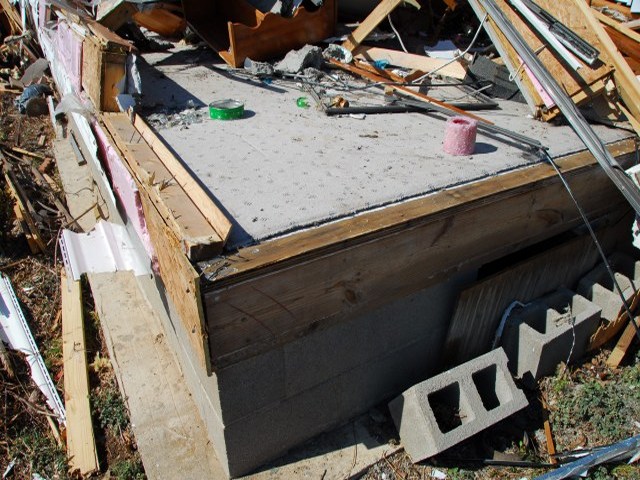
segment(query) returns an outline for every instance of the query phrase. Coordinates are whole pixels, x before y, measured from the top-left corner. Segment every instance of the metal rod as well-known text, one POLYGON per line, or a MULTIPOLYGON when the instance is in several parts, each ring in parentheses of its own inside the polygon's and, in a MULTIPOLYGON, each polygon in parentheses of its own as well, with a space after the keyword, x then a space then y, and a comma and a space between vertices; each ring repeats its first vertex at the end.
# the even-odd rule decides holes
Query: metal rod
POLYGON ((635 185, 626 173, 613 157, 584 118, 572 101, 540 61, 512 24, 505 16, 493 0, 476 0, 492 18, 494 22, 500 29, 507 40, 520 56, 538 81, 549 95, 567 119, 570 125, 601 166, 607 175, 617 187, 633 208, 640 215, 640 193, 635 185))
MULTIPOLYGON (((478 122, 478 130, 498 135, 504 136, 535 149, 546 150, 547 148, 537 140, 501 127, 496 125, 478 122)), ((414 107, 424 112, 433 111, 437 111, 445 115, 450 116, 454 115, 451 111, 434 104, 426 104, 426 103, 408 99, 403 97, 401 101, 402 104, 414 107)))

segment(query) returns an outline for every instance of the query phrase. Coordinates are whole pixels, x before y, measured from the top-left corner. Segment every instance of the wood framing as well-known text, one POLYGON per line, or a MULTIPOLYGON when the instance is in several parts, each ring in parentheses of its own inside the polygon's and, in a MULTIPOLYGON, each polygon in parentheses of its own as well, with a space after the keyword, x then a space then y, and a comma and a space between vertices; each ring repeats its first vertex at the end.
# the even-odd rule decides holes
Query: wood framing
POLYGON ((127 55, 134 49, 131 43, 121 38, 100 24, 92 23, 87 26, 90 33, 83 39, 82 58, 82 86, 98 111, 116 112, 120 110, 116 98, 120 92, 118 85, 126 75, 126 63, 127 55))
POLYGON ((126 114, 104 113, 102 121, 111 137, 111 143, 119 149, 120 155, 139 188, 145 221, 154 249, 162 282, 188 333, 190 344, 199 363, 209 372, 211 368, 209 351, 200 291, 200 278, 189 259, 195 261, 199 254, 208 259, 221 251, 222 241, 181 186, 175 180, 175 176, 167 169, 151 147, 135 128, 126 114))
POLYGON ((465 67, 460 61, 452 62, 440 59, 427 57, 423 55, 410 54, 402 51, 388 49, 376 47, 360 46, 354 52, 356 58, 372 62, 380 60, 386 60, 392 65, 405 68, 420 70, 424 72, 429 72, 438 68, 438 74, 461 80, 465 78, 467 71, 465 67))
POLYGON ((616 46, 613 41, 593 14, 593 10, 582 0, 574 0, 575 5, 582 11, 585 21, 585 26, 589 28, 597 37, 599 42, 599 46, 595 45, 602 53, 606 51, 606 57, 605 61, 609 62, 614 68, 614 79, 619 93, 631 114, 636 120, 640 121, 640 83, 626 61, 618 51, 616 46))
POLYGON ((78 469, 83 476, 99 470, 99 466, 91 415, 89 400, 89 388, 81 288, 80 282, 67 279, 64 267, 61 271, 60 285, 61 289, 63 357, 64 365, 64 396, 67 421, 66 437, 67 443, 67 452, 70 458, 70 464, 73 470, 78 469))
MULTIPOLYGON (((190 260, 195 261, 210 258, 221 252, 224 241, 187 192, 185 187, 193 191, 198 187, 193 180, 184 186, 180 182, 186 172, 180 172, 174 167, 174 173, 170 170, 137 130, 131 122, 127 114, 121 113, 105 113, 102 117, 103 122, 140 185, 140 189, 151 199, 169 227, 180 248, 190 260), (177 174, 181 175, 180 181, 175 178, 177 174)), ((211 201, 206 206, 215 207, 211 201)), ((228 236, 229 226, 225 231, 228 236)))
POLYGON ((400 4, 405 2, 420 10, 420 5, 414 0, 381 0, 371 13, 360 24, 350 35, 349 33, 347 40, 343 42, 342 46, 348 50, 352 51, 361 44, 372 31, 400 4))
MULTIPOLYGON (((365 312, 429 286, 455 272, 475 267, 523 247, 560 233, 581 223, 581 219, 552 168, 544 163, 458 187, 261 244, 259 249, 247 248, 210 264, 207 270, 213 283, 204 287, 204 301, 213 367, 219 368, 275 347, 302 335, 365 312)), ((587 151, 558 160, 580 204, 590 215, 597 216, 624 204, 623 199, 587 151)), ((610 151, 616 158, 635 151, 633 139, 612 144, 610 151)))
POLYGON ((133 114, 133 124, 138 132, 151 148, 165 166, 170 172, 175 180, 184 190, 189 197, 214 229, 223 242, 226 242, 230 234, 232 226, 230 221, 215 203, 207 192, 198 184, 191 174, 147 124, 140 115, 133 114))

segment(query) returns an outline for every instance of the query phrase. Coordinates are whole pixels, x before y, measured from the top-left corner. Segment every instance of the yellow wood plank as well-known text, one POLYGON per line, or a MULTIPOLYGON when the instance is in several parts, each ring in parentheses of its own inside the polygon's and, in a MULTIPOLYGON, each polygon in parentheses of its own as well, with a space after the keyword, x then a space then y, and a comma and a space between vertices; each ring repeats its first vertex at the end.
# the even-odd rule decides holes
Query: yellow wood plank
POLYGON ((148 125, 139 115, 135 115, 133 122, 134 126, 162 162, 198 208, 203 215, 218 234, 223 242, 225 243, 231 231, 232 225, 230 221, 212 199, 194 179, 191 174, 180 161, 169 149, 148 125))
POLYGON ((375 47, 361 46, 354 50, 356 58, 373 62, 379 60, 386 60, 392 65, 405 68, 420 70, 425 72, 429 72, 438 68, 443 67, 436 73, 446 76, 462 80, 466 77, 467 70, 461 62, 455 62, 444 65, 451 61, 428 57, 424 55, 409 54, 402 51, 375 47))
POLYGON ((99 466, 92 423, 89 399, 89 389, 81 289, 80 282, 67 279, 64 268, 61 271, 62 331, 64 371, 64 394, 67 423, 66 434, 67 450, 72 470, 79 470, 82 475, 87 475, 98 470, 99 466))
MULTIPOLYGON (((348 37, 342 46, 350 51, 354 50, 360 43, 364 41, 369 34, 404 0, 382 0, 369 15, 348 37)), ((406 0, 406 2, 419 9, 420 5, 414 0, 406 0)))
POLYGON ((103 113, 102 120, 139 184, 139 188, 151 199, 178 241, 181 248, 190 260, 195 261, 211 258, 222 251, 223 243, 221 238, 180 184, 176 181, 173 173, 169 171, 150 146, 135 128, 125 113, 103 113))
POLYGON ((573 0, 572 4, 576 6, 583 14, 584 22, 584 27, 588 29, 597 36, 599 45, 595 45, 600 51, 604 61, 610 63, 614 68, 614 79, 618 90, 629 111, 636 120, 640 121, 640 83, 626 61, 619 52, 616 46, 603 27, 593 14, 593 10, 582 0, 573 0))
MULTIPOLYGON (((607 365, 613 368, 617 368, 624 358, 629 348, 636 337, 636 329, 630 321, 626 327, 616 345, 607 360, 607 365)), ((633 320, 638 326, 638 316, 633 320)))

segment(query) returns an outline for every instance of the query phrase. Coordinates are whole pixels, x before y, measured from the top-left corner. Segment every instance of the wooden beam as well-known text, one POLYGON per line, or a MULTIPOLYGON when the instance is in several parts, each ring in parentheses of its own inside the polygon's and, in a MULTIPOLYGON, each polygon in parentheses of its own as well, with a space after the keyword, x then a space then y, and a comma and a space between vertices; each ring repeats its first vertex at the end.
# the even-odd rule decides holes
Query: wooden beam
POLYGON ((224 242, 181 185, 176 181, 175 176, 163 163, 159 157, 132 124, 126 113, 104 113, 101 118, 122 154, 122 158, 127 162, 140 188, 153 202, 176 239, 181 249, 191 261, 209 259, 221 252, 224 242))
POLYGON ((342 46, 348 50, 352 51, 363 42, 370 33, 403 1, 419 9, 420 9, 420 5, 414 0, 381 0, 378 4, 365 20, 348 36, 347 40, 343 42, 342 46))
POLYGON ((621 25, 629 29, 634 30, 640 29, 640 19, 636 19, 636 20, 629 21, 627 22, 621 23, 621 25))
POLYGON ((614 67, 614 79, 618 90, 627 107, 636 120, 640 121, 640 83, 626 61, 622 56, 614 43, 595 16, 592 9, 582 0, 574 0, 573 4, 583 13, 586 24, 597 36, 600 42, 600 47, 606 51, 607 59, 614 67))
POLYGON ((134 113, 133 122, 134 126, 142 137, 149 145, 186 193, 191 199, 211 225, 224 243, 226 242, 231 231, 232 225, 230 221, 211 197, 197 182, 183 164, 156 134, 150 126, 138 115, 134 113))
POLYGON ((609 367, 616 368, 619 366, 627 353, 636 336, 636 327, 630 322, 635 322, 636 326, 640 325, 638 321, 639 316, 634 319, 629 321, 621 336, 606 362, 609 367))
MULTIPOLYGON (((139 189, 145 221, 157 259, 160 276, 169 297, 173 303, 188 334, 192 349, 201 366, 209 373, 211 369, 207 335, 204 325, 204 316, 200 291, 200 278, 185 254, 184 231, 196 232, 201 228, 206 228, 210 232, 216 233, 209 224, 203 225, 204 219, 180 185, 176 184, 170 172, 161 170, 159 159, 150 154, 154 152, 133 126, 125 114, 104 114, 102 118, 104 125, 110 125, 111 129, 107 128, 120 152, 126 167, 134 178, 139 189), (161 190, 152 185, 159 180, 174 182, 161 190), (183 212, 178 216, 172 206, 183 212), (144 152, 145 158, 140 157, 140 152, 144 152)), ((206 258, 211 258, 211 253, 200 252, 206 258)), ((217 242, 216 247, 222 248, 221 242, 217 242)))
MULTIPOLYGON (((451 111, 474 119, 489 124, 493 124, 493 123, 481 117, 453 106, 429 96, 415 91, 407 87, 396 85, 389 85, 389 87, 396 91, 400 92, 405 95, 418 99, 427 103, 434 104, 447 109, 451 111)), ((354 66, 342 63, 336 60, 330 59, 330 63, 337 67, 350 72, 354 74, 378 83, 386 83, 388 79, 354 66)))
POLYGON ((640 43, 640 34, 629 28, 623 24, 606 15, 599 11, 592 9, 592 13, 593 13, 600 23, 609 27, 631 39, 636 42, 640 43))
POLYGON ((67 278, 63 267, 61 273, 62 331, 64 371, 64 396, 67 421, 66 428, 67 453, 72 470, 79 470, 82 476, 87 475, 98 470, 99 466, 94 434, 93 430, 89 400, 89 390, 82 299, 80 282, 67 278))
MULTIPOLYGON (((472 269, 519 249, 568 230, 583 223, 552 168, 544 163, 534 166, 440 192, 428 196, 261 244, 258 252, 244 249, 211 265, 209 272, 215 272, 216 279, 206 288, 204 299, 213 369, 229 365, 270 349, 311 332, 366 312, 432 285, 456 272, 472 269)), ((623 199, 587 151, 558 160, 579 202, 592 218, 613 211, 625 204, 623 199)), ((625 140, 609 147, 615 158, 635 152, 634 140, 625 140)))
POLYGON ((467 70, 461 62, 457 61, 446 65, 449 61, 420 55, 406 53, 402 51, 376 47, 360 46, 354 52, 356 58, 372 62, 380 60, 386 60, 392 65, 409 69, 414 69, 429 72, 441 67, 437 74, 462 80, 466 77, 467 70))

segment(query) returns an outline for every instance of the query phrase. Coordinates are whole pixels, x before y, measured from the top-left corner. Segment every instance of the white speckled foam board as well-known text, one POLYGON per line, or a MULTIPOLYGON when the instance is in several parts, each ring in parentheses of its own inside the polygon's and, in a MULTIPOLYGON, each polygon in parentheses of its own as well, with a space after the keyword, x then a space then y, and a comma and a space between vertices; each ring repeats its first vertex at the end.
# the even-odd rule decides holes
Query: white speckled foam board
MULTIPOLYGON (((296 98, 306 94, 297 89, 295 83, 265 85, 255 81, 240 80, 193 62, 213 62, 213 57, 202 51, 182 50, 175 52, 145 55, 148 64, 141 67, 145 103, 179 108, 190 100, 201 106, 200 114, 206 116, 206 105, 215 99, 232 98, 245 102, 246 115, 242 120, 218 121, 209 119, 183 127, 160 128, 159 134, 210 191, 234 222, 234 230, 227 246, 233 248, 377 207, 434 192, 447 187, 477 180, 540 161, 516 147, 479 134, 474 156, 458 157, 446 154, 441 150, 446 121, 415 113, 401 114, 369 115, 363 120, 347 117, 328 117, 313 108, 303 109, 296 106, 296 98)), ((476 112, 498 125, 540 140, 556 158, 585 148, 568 126, 553 126, 530 119, 526 105, 503 101, 500 110, 476 112)), ((597 125, 594 130, 607 143, 630 135, 625 132, 597 125)))

